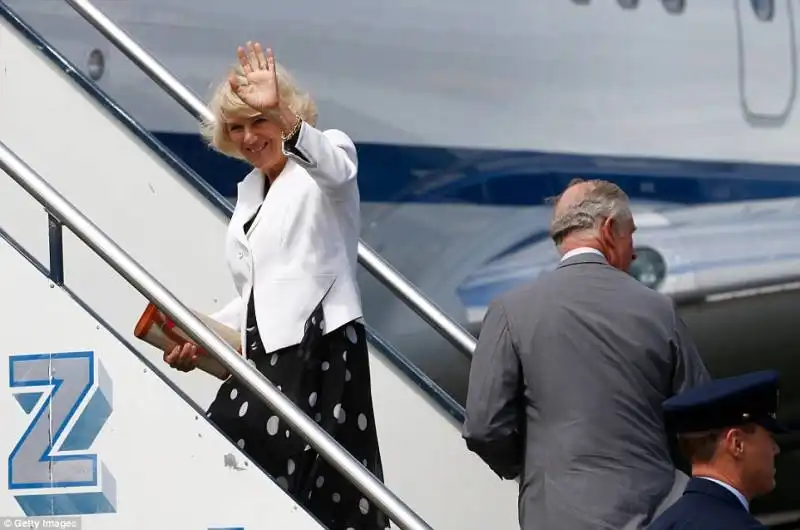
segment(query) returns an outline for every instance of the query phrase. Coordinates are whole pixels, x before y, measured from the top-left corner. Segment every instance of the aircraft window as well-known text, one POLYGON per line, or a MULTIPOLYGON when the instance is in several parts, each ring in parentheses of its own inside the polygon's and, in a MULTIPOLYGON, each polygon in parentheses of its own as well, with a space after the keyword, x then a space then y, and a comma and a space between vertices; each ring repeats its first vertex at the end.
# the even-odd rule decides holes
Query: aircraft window
POLYGON ((637 8, 639 4, 639 0, 618 0, 618 3, 621 8, 626 9, 628 10, 637 8))
POLYGON ((662 4, 666 11, 670 14, 676 15, 677 14, 682 14, 685 10, 686 4, 686 0, 662 0, 662 4))
POLYGON ((657 251, 648 247, 639 247, 635 249, 636 258, 631 264, 629 274, 651 289, 657 289, 665 278, 666 274, 666 264, 661 254, 657 251))
POLYGON ((751 4, 755 15, 761 22, 770 22, 773 20, 775 11, 775 5, 774 0, 751 0, 751 4))

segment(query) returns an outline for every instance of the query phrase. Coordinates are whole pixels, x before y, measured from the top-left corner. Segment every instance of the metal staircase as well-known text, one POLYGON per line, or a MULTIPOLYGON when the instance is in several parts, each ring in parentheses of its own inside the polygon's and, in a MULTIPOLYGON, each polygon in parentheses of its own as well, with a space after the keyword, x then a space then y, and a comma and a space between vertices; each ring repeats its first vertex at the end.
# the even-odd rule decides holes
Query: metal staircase
MULTIPOLYGON (((0 235, 86 313, 113 336, 119 349, 132 351, 149 372, 156 373, 179 398, 200 413, 204 390, 153 362, 125 337, 141 303, 122 291, 107 292, 107 280, 92 282, 100 274, 82 257, 65 265, 64 255, 77 256, 76 245, 62 236, 62 225, 88 247, 147 300, 155 302, 263 400, 387 514, 398 528, 431 528, 430 524, 403 502, 394 490, 393 483, 436 521, 436 528, 512 528, 516 526, 516 483, 500 483, 478 459, 466 451, 458 435, 463 408, 370 329, 369 338, 374 371, 378 372, 381 384, 375 384, 376 402, 395 403, 392 413, 398 419, 383 429, 382 447, 392 444, 388 451, 404 452, 428 475, 388 477, 386 488, 252 367, 199 322, 188 309, 219 295, 217 287, 203 293, 190 293, 176 268, 158 264, 150 258, 159 243, 170 246, 169 241, 140 242, 155 235, 143 229, 129 231, 116 223, 112 232, 102 232, 92 221, 107 223, 117 215, 111 202, 102 207, 95 204, 106 200, 101 192, 94 198, 73 190, 72 183, 84 176, 78 173, 58 177, 60 185, 51 185, 60 165, 28 153, 25 158, 36 158, 34 170, 3 141, 10 124, 3 124, 3 79, 0 73, 0 167, 46 210, 49 229, 46 239, 22 244, 7 227, 25 227, 29 213, 15 215, 16 200, 6 197, 11 210, 0 216, 0 235), (421 430, 406 432, 401 415, 411 411, 421 430), (65 280, 65 269, 82 280, 80 292, 70 289, 65 280), (179 286, 185 294, 179 298, 155 277, 168 277, 167 284, 179 286), (47 181, 38 175, 41 166, 48 166, 47 181)), ((60 72, 98 101, 124 126, 131 138, 158 159, 156 165, 185 177, 173 192, 193 193, 192 208, 206 211, 198 222, 212 230, 221 230, 232 210, 231 205, 156 141, 22 21, 0 2, 0 19, 25 36, 60 72)), ((359 261, 366 269, 464 354, 471 355, 476 340, 434 305, 362 241, 359 247, 359 261)), ((128 36, 88 2, 68 2, 197 118, 206 115, 209 110, 128 36)), ((239 470, 249 463, 233 448, 225 456, 224 467, 239 470)), ((102 513, 97 504, 92 509, 58 508, 51 491, 50 504, 53 513, 102 513)), ((90 518, 91 528, 127 528, 115 522, 90 518)), ((137 190, 150 184, 154 194, 163 194, 166 183, 148 184, 139 181, 137 190)), ((0 24, 0 72, 5 45, 0 24)), ((265 518, 263 527, 275 527, 265 518)), ((209 260, 198 253, 199 263, 209 260)), ((401 455, 394 459, 400 469, 401 455)), ((141 225, 156 226, 151 220, 141 225)), ((209 272, 219 265, 208 265, 209 272)), ((123 194, 113 200, 124 200, 123 194)))

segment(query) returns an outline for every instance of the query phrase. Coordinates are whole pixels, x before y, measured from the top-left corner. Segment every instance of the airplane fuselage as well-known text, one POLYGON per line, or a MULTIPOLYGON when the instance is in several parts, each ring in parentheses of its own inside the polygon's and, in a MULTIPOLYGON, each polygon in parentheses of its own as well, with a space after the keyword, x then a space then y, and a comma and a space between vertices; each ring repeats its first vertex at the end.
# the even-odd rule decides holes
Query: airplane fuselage
MULTIPOLYGON (((799 191, 797 140, 800 124, 794 116, 797 68, 794 18, 791 2, 730 2, 576 2, 572 0, 479 2, 457 2, 377 4, 363 0, 332 4, 305 0, 267 6, 254 0, 239 1, 235 9, 223 3, 180 0, 97 0, 98 6, 195 92, 205 98, 235 59, 235 47, 250 38, 272 45, 278 58, 319 101, 320 126, 343 129, 357 141, 360 150, 362 199, 367 202, 450 201, 500 205, 538 204, 574 174, 622 177, 631 196, 685 203, 713 202, 792 195, 799 191)), ((186 160, 226 196, 231 196, 243 169, 238 163, 211 154, 197 143, 197 123, 61 0, 11 0, 7 2, 81 69, 86 67, 92 49, 100 49, 105 65, 98 82, 118 103, 186 160)))

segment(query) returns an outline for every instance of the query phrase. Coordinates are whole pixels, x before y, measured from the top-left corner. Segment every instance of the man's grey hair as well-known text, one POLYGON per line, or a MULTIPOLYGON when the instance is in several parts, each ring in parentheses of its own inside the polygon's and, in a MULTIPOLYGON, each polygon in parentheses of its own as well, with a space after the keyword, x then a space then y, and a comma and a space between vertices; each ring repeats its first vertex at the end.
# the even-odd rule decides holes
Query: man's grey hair
MULTIPOLYGON (((574 179, 568 184, 568 188, 583 182, 588 182, 588 188, 580 201, 563 206, 555 206, 549 232, 551 237, 557 246, 561 245, 565 237, 573 233, 595 231, 605 219, 623 220, 632 218, 627 194, 618 186, 612 182, 601 180, 592 180, 574 179)), ((550 199, 550 202, 556 204, 562 195, 550 199)))

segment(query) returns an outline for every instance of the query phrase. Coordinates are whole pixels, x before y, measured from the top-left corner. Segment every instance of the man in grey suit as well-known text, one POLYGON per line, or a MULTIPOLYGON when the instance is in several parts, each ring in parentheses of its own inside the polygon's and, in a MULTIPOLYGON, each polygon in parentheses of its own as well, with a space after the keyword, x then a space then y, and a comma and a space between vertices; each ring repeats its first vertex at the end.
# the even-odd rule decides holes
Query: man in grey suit
POLYGON ((688 477, 676 471, 662 419, 661 403, 672 395, 708 380, 708 373, 671 300, 627 275, 633 256, 634 223, 627 196, 619 187, 607 181, 574 181, 557 200, 551 225, 551 235, 563 258, 557 268, 532 283, 502 295, 492 302, 485 318, 471 368, 463 434, 469 449, 478 454, 502 479, 520 478, 519 519, 525 530, 615 530, 644 528, 681 494, 688 477))

